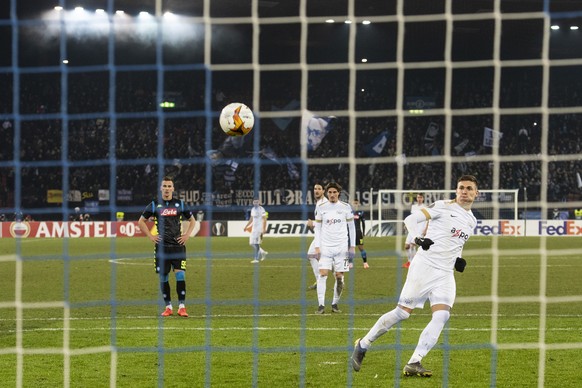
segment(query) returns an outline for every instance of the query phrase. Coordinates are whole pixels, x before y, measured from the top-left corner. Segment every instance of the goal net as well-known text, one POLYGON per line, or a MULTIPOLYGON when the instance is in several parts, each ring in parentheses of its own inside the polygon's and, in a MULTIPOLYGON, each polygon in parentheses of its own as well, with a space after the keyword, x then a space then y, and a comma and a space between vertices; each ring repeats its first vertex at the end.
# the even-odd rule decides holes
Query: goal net
MULTIPOLYGON (((361 372, 355 374, 348 364, 355 339, 362 337, 383 313, 395 307, 406 273, 401 266, 402 218, 409 212, 410 193, 424 191, 427 201, 448 197, 462 174, 476 175, 481 193, 474 210, 483 221, 510 220, 521 226, 519 239, 494 232, 472 236, 463 252, 469 262, 464 274, 456 274, 458 294, 452 316, 436 346, 425 359, 440 387, 571 386, 580 385, 582 280, 582 45, 580 1, 561 0, 160 0, 134 1, 2 0, 0 4, 0 217, 0 367, 3 386, 123 386, 270 386, 391 387, 406 386, 401 373, 431 315, 427 307, 387 333, 368 352, 361 372), (304 225, 313 215, 313 184, 339 182, 348 200, 357 200, 372 226, 384 222, 393 232, 364 239, 370 268, 364 269, 358 253, 339 304, 342 314, 328 314, 334 277, 329 275, 325 315, 314 314, 318 301, 310 287, 316 276, 305 256, 313 236, 304 225), (198 235, 187 240, 186 304, 190 318, 160 317, 164 302, 152 262, 153 242, 137 235, 136 223, 148 203, 159 194, 163 176, 175 178, 175 195, 202 220, 198 235), (218 126, 219 111, 229 102, 243 102, 255 112, 255 126, 246 137, 228 137, 218 126), (269 253, 265 261, 254 264, 245 221, 256 195, 270 215, 262 246, 269 253)), ((176 311, 176 274, 168 274, 176 311)))
MULTIPOLYGON (((450 200, 455 198, 455 190, 440 190, 420 189, 416 191, 402 190, 380 189, 377 194, 377 209, 376 226, 382 231, 381 235, 401 235, 403 232, 403 225, 402 220, 410 214, 411 207, 416 201, 416 195, 421 192, 424 196, 424 207, 438 200, 450 200)), ((482 189, 479 193, 473 205, 472 210, 476 218, 482 220, 518 220, 519 216, 519 212, 518 189, 510 190, 490 190, 482 189)))

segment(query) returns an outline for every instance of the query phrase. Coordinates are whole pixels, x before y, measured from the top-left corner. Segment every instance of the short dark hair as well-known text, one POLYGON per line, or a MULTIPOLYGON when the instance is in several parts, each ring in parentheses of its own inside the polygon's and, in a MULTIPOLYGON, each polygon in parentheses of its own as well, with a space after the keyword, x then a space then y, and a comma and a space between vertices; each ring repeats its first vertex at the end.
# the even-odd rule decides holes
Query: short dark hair
POLYGON ((325 187, 325 192, 327 192, 330 188, 334 188, 339 192, 343 191, 342 190, 342 188, 338 183, 334 182, 329 182, 325 187))
POLYGON ((170 181, 174 183, 174 178, 171 176, 166 175, 166 177, 165 175, 162 179, 162 181, 170 181))
POLYGON ((478 183, 477 178, 473 175, 463 175, 457 180, 457 184, 458 183, 462 181, 470 181, 474 183, 477 189, 478 187, 478 183))

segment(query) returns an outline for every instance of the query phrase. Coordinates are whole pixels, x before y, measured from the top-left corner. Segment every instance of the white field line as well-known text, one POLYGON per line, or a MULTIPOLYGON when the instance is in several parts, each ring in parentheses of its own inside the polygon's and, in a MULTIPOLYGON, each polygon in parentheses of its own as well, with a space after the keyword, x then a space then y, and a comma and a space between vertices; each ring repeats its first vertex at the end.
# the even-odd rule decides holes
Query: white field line
MULTIPOLYGON (((161 326, 153 325, 146 326, 139 326, 117 327, 114 329, 108 326, 84 328, 68 328, 67 331, 72 332, 97 332, 124 331, 169 331, 177 330, 184 331, 215 331, 219 332, 226 331, 315 331, 331 331, 344 332, 351 329, 343 327, 293 327, 285 326, 271 327, 251 326, 207 327, 203 326, 195 327, 187 327, 180 325, 165 325, 161 326)), ((492 329, 488 327, 482 328, 454 328, 450 327, 444 330, 451 332, 488 332, 492 329)), ((524 331, 535 332, 539 331, 539 327, 512 327, 510 328, 498 328, 497 331, 506 332, 517 332, 524 331)), ((22 330, 23 333, 59 332, 63 332, 64 328, 35 328, 22 330)), ((579 326, 574 327, 552 328, 547 329, 548 332, 562 332, 579 331, 579 326)), ((400 331, 420 332, 424 330, 424 327, 400 327, 400 331)), ((370 328, 364 327, 355 327, 350 330, 359 331, 365 331, 370 328)), ((15 333, 15 330, 6 330, 5 333, 15 333)), ((308 315, 319 315, 314 313, 308 315)))
MULTIPOLYGON (((296 313, 289 313, 287 314, 217 314, 207 315, 203 314, 197 315, 190 315, 189 319, 205 319, 209 318, 213 319, 254 318, 293 318, 305 316, 304 314, 296 313)), ((160 318, 155 315, 138 315, 134 316, 122 315, 115 316, 116 322, 121 322, 135 320, 157 320, 160 318)), ((497 314, 496 318, 530 318, 535 319, 539 318, 539 313, 529 313, 527 314, 497 314)), ((99 317, 71 317, 67 319, 70 321, 107 321, 111 320, 111 316, 101 316, 99 317)), ((476 313, 460 314, 452 313, 456 318, 491 318, 493 314, 485 313, 476 313)), ((60 317, 45 317, 41 318, 26 318, 21 321, 25 322, 49 322, 62 321, 66 318, 60 317)), ((571 314, 545 314, 549 318, 567 318, 578 319, 582 318, 582 314, 571 314)), ((383 311, 376 313, 357 313, 357 317, 379 317, 383 311)), ((429 316, 430 312, 418 312, 414 311, 414 316, 429 316)), ((0 322, 14 322, 16 319, 6 318, 0 318, 0 322)), ((60 304, 52 303, 44 306, 57 307, 63 307, 62 301, 60 304)), ((166 318, 166 320, 177 319, 183 322, 183 318, 174 317, 170 318, 166 318)), ((306 316, 320 316, 319 314, 311 313, 307 313, 306 316)), ((350 314, 341 314, 337 317, 348 317, 350 314)), ((333 316, 329 314, 326 316, 333 316)))

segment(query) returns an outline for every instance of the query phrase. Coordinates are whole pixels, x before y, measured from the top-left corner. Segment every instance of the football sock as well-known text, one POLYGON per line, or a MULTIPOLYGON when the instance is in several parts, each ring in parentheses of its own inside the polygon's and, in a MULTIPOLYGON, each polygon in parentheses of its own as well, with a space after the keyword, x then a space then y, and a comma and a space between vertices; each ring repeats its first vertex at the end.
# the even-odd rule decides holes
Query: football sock
POLYGON ((184 303, 186 295, 186 282, 183 280, 176 282, 176 289, 178 297, 178 299, 180 303, 184 303))
POLYGON ((171 300, 170 291, 171 293, 169 282, 167 281, 161 283, 161 290, 163 298, 165 302, 166 306, 171 306, 171 300))
POLYGON ((254 254, 254 259, 259 260, 260 256, 260 246, 257 244, 253 244, 254 254))
POLYGON ((338 283, 341 283, 342 289, 343 292, 343 282, 344 278, 342 275, 338 280, 337 276, 335 279, 334 288, 334 295, 333 299, 332 304, 336 304, 339 302, 341 295, 341 291, 338 295, 337 288, 338 290, 338 283))
POLYGON ((439 310, 434 312, 433 312, 431 321, 430 321, 421 334, 416 348, 409 362, 410 363, 420 362, 425 355, 435 346, 444 327, 450 316, 450 312, 446 310, 439 310))
POLYGON ((378 319, 378 320, 366 335, 361 339, 360 344, 366 350, 371 344, 373 342, 385 333, 392 327, 399 322, 406 319, 410 317, 410 313, 407 312, 400 307, 396 307, 396 308, 386 313, 378 319))
POLYGON ((319 275, 317 279, 317 287, 318 305, 322 306, 325 305, 325 297, 326 289, 327 275, 319 275))
POLYGON ((407 257, 409 262, 411 262, 413 260, 414 256, 416 253, 416 247, 412 246, 411 247, 407 249, 407 257))
POLYGON ((176 290, 178 298, 179 303, 184 303, 185 297, 186 297, 185 272, 183 271, 177 271, 175 272, 176 284, 176 290))
POLYGON ((361 251, 361 253, 360 251, 363 262, 367 262, 367 253, 365 249, 361 251))

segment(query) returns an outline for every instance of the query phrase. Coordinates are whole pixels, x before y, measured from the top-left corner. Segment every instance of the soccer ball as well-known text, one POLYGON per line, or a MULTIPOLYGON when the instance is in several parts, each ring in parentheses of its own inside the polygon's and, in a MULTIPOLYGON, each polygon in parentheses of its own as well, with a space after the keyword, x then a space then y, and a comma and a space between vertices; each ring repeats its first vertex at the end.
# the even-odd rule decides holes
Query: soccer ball
POLYGON ((254 123, 254 116, 252 110, 244 104, 240 103, 230 103, 222 109, 219 119, 220 126, 225 133, 230 136, 244 136, 252 130, 254 123))

